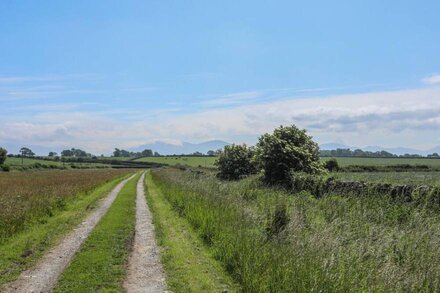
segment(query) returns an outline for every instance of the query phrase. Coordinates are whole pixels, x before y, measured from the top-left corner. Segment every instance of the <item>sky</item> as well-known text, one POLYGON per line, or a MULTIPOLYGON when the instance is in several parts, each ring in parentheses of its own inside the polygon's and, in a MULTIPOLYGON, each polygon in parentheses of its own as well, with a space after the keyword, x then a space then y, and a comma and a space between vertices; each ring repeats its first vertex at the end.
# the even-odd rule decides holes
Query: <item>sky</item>
POLYGON ((59 150, 72 147, 81 148, 93 153, 110 153, 114 147, 129 148, 156 141, 178 144, 183 141, 196 142, 219 139, 229 142, 254 144, 260 135, 280 125, 294 124, 307 130, 320 144, 333 142, 359 146, 407 147, 428 149, 440 144, 440 2, 435 0, 417 1, 200 1, 46 1, 0 1, 0 144, 14 154, 23 146, 59 150))

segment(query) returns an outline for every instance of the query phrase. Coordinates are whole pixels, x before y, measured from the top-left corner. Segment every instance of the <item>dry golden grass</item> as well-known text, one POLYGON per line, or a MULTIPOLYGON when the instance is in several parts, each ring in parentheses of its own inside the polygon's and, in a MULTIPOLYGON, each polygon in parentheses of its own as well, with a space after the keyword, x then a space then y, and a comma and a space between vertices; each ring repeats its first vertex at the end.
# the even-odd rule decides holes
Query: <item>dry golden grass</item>
POLYGON ((0 173, 0 243, 9 237, 22 230, 29 224, 39 221, 44 221, 44 217, 51 216, 55 210, 59 210, 63 209, 66 203, 71 200, 79 193, 83 192, 88 193, 98 186, 115 178, 129 173, 130 170, 99 169, 95 170, 58 170, 35 172, 0 173))

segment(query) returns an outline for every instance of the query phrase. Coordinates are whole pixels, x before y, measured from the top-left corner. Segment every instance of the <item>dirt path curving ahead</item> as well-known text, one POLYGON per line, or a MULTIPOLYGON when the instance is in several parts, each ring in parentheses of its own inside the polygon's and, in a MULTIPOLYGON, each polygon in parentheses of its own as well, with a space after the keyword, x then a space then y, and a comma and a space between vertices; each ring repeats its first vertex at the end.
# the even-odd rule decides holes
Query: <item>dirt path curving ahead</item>
POLYGON ((27 293, 32 292, 50 292, 56 284, 58 278, 71 261, 83 242, 84 242, 102 217, 108 210, 127 181, 133 178, 136 175, 133 175, 118 184, 102 201, 99 207, 95 210, 76 228, 72 232, 62 239, 58 245, 48 251, 39 261, 35 267, 22 272, 17 280, 6 285, 0 291, 5 292, 27 293))
POLYGON ((139 180, 137 186, 136 213, 136 221, 135 236, 133 250, 129 259, 129 264, 127 277, 124 283, 124 287, 127 292, 141 292, 145 293, 150 292, 167 292, 166 288, 165 275, 160 260, 159 249, 155 240, 154 227, 152 223, 152 217, 146 202, 144 190, 144 182, 145 172, 139 180))

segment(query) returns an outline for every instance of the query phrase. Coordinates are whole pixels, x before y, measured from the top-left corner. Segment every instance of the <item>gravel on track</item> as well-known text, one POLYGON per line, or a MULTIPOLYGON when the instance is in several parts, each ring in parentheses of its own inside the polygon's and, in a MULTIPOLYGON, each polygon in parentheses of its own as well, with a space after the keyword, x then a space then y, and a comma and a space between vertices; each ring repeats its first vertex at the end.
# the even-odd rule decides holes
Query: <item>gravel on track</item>
POLYGON ((137 184, 136 217, 135 238, 132 252, 129 258, 128 272, 127 277, 124 283, 124 287, 128 293, 141 292, 145 293, 150 292, 167 292, 165 278, 165 274, 160 261, 160 256, 159 249, 155 240, 154 227, 152 223, 152 217, 145 198, 144 183, 145 172, 139 180, 137 184))

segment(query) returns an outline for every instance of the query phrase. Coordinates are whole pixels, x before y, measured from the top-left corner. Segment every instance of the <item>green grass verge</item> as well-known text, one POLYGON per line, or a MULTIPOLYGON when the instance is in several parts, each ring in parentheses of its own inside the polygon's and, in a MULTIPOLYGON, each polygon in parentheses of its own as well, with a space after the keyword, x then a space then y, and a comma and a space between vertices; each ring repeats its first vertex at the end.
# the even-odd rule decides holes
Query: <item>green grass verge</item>
POLYGON ((147 199, 153 215, 153 220, 155 227, 156 236, 161 247, 161 259, 167 274, 167 283, 169 288, 174 292, 221 292, 226 289, 230 292, 236 291, 236 286, 220 265, 212 256, 196 233, 192 229, 188 222, 174 211, 161 192, 154 183, 149 172, 146 177, 147 192, 147 199))
POLYGON ((0 245, 0 286, 17 278, 22 271, 34 265, 39 258, 63 236, 82 221, 96 205, 99 200, 110 192, 122 179, 122 177, 105 184, 99 187, 91 193, 81 193, 72 200, 67 203, 63 211, 55 211, 53 216, 44 219, 40 222, 15 235, 0 245))
POLYGON ((54 292, 123 292, 122 284, 126 270, 126 264, 134 235, 135 227, 135 210, 136 184, 141 174, 138 174, 125 185, 112 205, 85 242, 71 264, 63 273, 54 292))

